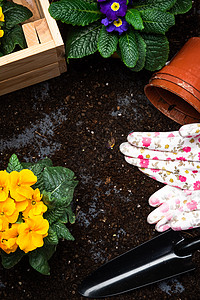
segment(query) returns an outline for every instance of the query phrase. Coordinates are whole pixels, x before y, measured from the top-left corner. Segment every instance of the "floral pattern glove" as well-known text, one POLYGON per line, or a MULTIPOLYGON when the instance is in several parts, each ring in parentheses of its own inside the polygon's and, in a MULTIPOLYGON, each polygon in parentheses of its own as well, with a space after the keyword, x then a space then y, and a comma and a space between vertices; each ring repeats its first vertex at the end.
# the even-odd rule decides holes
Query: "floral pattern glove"
POLYGON ((167 185, 162 188, 153 194, 149 199, 149 203, 152 207, 158 207, 148 215, 147 219, 148 223, 152 224, 156 224, 155 229, 160 232, 167 230, 170 228, 174 230, 185 230, 195 228, 200 226, 200 190, 193 191, 183 190, 173 187, 167 185))
POLYGON ((147 175, 163 183, 183 189, 192 190, 200 190, 200 123, 184 125, 178 131, 168 132, 133 132, 128 135, 127 142, 120 144, 120 150, 125 156, 125 160, 132 165, 139 167, 139 169, 147 175))

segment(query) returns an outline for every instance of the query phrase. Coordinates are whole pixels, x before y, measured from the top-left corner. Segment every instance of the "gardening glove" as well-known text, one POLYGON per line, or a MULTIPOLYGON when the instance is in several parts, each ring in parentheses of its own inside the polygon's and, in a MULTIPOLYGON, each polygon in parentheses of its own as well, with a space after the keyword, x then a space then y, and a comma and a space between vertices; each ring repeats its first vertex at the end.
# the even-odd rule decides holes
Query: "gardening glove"
POLYGON ((183 189, 192 190, 196 190, 200 189, 200 123, 194 124, 183 125, 178 131, 166 132, 133 132, 128 135, 127 142, 120 144, 120 150, 125 156, 125 160, 129 163, 136 166, 147 175, 163 183, 183 189))
POLYGON ((147 219, 148 223, 152 224, 156 224, 155 229, 160 232, 167 230, 170 228, 174 230, 185 230, 200 227, 200 190, 193 191, 183 190, 173 187, 167 185, 162 188, 153 194, 149 199, 149 203, 152 207, 158 207, 148 215, 147 219))

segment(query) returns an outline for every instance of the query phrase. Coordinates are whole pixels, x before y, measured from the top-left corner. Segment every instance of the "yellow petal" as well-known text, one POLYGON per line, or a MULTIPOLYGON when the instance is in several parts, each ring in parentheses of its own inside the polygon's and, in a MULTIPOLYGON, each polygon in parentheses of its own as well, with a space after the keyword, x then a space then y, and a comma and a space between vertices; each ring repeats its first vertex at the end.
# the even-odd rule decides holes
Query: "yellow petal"
POLYGON ((33 244, 37 247, 42 247, 43 245, 44 244, 42 235, 38 234, 34 232, 32 232, 32 240, 33 244))
MULTIPOLYGON (((32 197, 33 189, 31 187, 27 186, 25 186, 21 185, 21 186, 16 188, 16 192, 17 192, 19 196, 22 196, 28 199, 31 199, 32 197)), ((16 201, 18 200, 16 199, 15 199, 16 201)))
POLYGON ((16 201, 15 203, 16 209, 18 212, 22 212, 23 211, 27 208, 28 204, 28 200, 23 200, 25 201, 17 201, 19 202, 16 201))
POLYGON ((24 170, 20 171, 20 184, 26 185, 30 186, 36 183, 37 182, 37 178, 32 171, 27 169, 22 169, 24 170))

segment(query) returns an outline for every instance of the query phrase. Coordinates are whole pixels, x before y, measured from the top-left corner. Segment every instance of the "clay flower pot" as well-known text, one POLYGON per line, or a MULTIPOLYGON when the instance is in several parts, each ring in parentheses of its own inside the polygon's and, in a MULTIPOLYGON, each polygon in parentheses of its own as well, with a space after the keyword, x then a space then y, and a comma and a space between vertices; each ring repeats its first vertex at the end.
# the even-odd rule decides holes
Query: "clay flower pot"
POLYGON ((156 107, 167 116, 182 125, 190 123, 200 122, 200 37, 194 37, 189 39, 183 47, 166 66, 152 76, 149 82, 144 89, 146 95, 151 102, 156 107))

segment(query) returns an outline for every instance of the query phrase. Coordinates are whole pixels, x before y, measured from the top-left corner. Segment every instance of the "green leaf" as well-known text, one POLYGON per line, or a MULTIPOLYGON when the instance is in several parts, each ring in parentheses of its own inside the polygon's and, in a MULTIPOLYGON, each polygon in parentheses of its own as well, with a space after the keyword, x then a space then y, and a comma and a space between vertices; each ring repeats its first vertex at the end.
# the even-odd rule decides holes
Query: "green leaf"
POLYGON ((98 39, 98 49, 102 57, 107 58, 111 56, 116 50, 117 52, 117 46, 119 38, 118 37, 115 33, 110 32, 107 32, 106 27, 103 25, 100 31, 98 39))
POLYGON ((10 29, 9 30, 16 25, 20 24, 25 21, 31 17, 32 17, 32 13, 27 7, 13 3, 14 2, 6 2, 3 7, 3 11, 5 18, 6 21, 5 24, 6 29, 10 29))
POLYGON ((102 17, 102 14, 99 9, 97 3, 94 3, 86 2, 83 0, 60 0, 60 1, 52 3, 49 8, 49 11, 52 17, 57 20, 61 20, 63 22, 68 24, 72 24, 74 26, 76 25, 85 26, 91 23, 96 21, 102 17))
POLYGON ((141 17, 140 12, 136 9, 128 9, 126 14, 125 17, 126 21, 130 24, 137 30, 142 30, 144 28, 143 21, 141 17))
POLYGON ((57 222, 52 225, 53 230, 57 233, 58 238, 63 238, 67 240, 71 240, 74 241, 74 238, 69 231, 69 230, 64 224, 60 222, 57 222))
POLYGON ((29 262, 32 267, 37 271, 44 275, 50 275, 50 268, 48 262, 48 261, 52 256, 56 250, 56 246, 54 245, 42 245, 44 246, 28 253, 29 258, 29 262))
POLYGON ((76 27, 72 29, 69 33, 68 38, 66 42, 66 54, 68 58, 81 58, 85 56, 91 55, 97 51, 97 45, 99 33, 102 26, 101 24, 93 23, 93 24, 83 27, 76 27))
POLYGON ((146 10, 141 12, 141 16, 143 20, 144 27, 143 31, 148 33, 152 33, 163 34, 172 26, 175 25, 175 20, 174 15, 171 14, 167 12, 163 12, 158 10, 152 9, 150 10, 146 10))
POLYGON ((48 209, 47 212, 45 212, 43 216, 44 216, 45 220, 46 218, 50 224, 52 224, 60 219, 60 218, 65 212, 66 208, 67 207, 63 206, 61 207, 60 207, 52 209, 48 209))
POLYGON ((173 7, 170 9, 170 13, 171 13, 175 15, 179 14, 183 14, 189 11, 192 7, 192 0, 177 0, 173 7))
POLYGON ((137 72, 143 69, 145 65, 146 49, 146 45, 143 39, 139 33, 137 32, 135 32, 135 36, 138 49, 139 57, 137 62, 134 68, 131 68, 131 70, 137 72))
POLYGON ((4 31, 4 35, 1 39, 1 51, 2 51, 4 55, 11 53, 12 53, 17 45, 22 49, 26 48, 26 43, 25 39, 21 25, 16 25, 16 26, 9 30, 4 31))
POLYGON ((7 169, 7 172, 10 173, 13 171, 18 171, 18 172, 22 170, 23 168, 20 162, 19 163, 19 159, 18 159, 16 154, 14 154, 10 157, 7 169))
POLYGON ((53 230, 52 226, 50 226, 48 232, 48 236, 44 238, 44 240, 45 244, 56 245, 58 244, 58 238, 57 233, 53 230))
POLYGON ((119 46, 122 60, 127 67, 132 68, 135 66, 139 56, 138 54, 138 50, 134 32, 130 30, 120 36, 119 41, 119 46))
POLYGON ((73 224, 75 223, 75 215, 72 210, 71 206, 70 205, 66 208, 66 212, 68 216, 69 220, 70 223, 73 224))
POLYGON ((169 50, 169 43, 167 39, 164 35, 158 35, 142 34, 142 38, 144 39, 146 46, 146 57, 145 68, 150 71, 153 71, 161 69, 165 64, 168 58, 169 50))
POLYGON ((25 254, 23 251, 18 248, 15 252, 8 254, 6 253, 2 250, 1 252, 2 264, 4 268, 9 269, 16 265, 21 259, 25 254))
POLYGON ((0 57, 4 56, 2 55, 4 54, 0 52, 0 57))
MULTIPOLYGON (((73 196, 74 189, 78 183, 75 179, 74 172, 69 169, 59 166, 57 167, 46 167, 43 172, 44 184, 44 188, 47 192, 51 192, 51 197, 54 198, 60 199, 66 199, 65 202, 66 205, 69 205, 72 200, 73 196)), ((63 200, 62 200, 62 204, 63 204, 63 200)))
POLYGON ((166 11, 168 10, 175 4, 176 0, 142 0, 137 2, 133 1, 133 6, 140 11, 148 9, 159 9, 161 11, 166 11))

